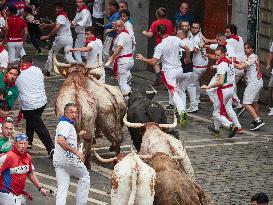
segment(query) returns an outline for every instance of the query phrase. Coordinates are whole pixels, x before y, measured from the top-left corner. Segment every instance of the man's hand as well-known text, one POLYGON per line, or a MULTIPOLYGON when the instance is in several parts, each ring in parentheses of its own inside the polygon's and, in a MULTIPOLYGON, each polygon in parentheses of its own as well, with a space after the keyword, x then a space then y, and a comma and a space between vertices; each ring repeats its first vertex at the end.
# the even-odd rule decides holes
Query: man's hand
POLYGON ((40 194, 41 192, 43 196, 48 196, 48 193, 49 191, 42 187, 40 190, 40 194))
POLYGON ((148 34, 148 32, 146 31, 144 31, 141 33, 147 36, 148 34))
POLYGON ((45 40, 49 39, 49 36, 43 36, 39 39, 41 40, 45 40))
POLYGON ((96 22, 96 25, 103 28, 104 26, 104 25, 98 22, 96 22))
POLYGON ((70 48, 67 52, 67 53, 72 52, 77 50, 74 48, 70 48))
POLYGON ((83 162, 84 162, 84 156, 81 152, 77 151, 75 155, 83 162))
POLYGON ((143 61, 144 57, 143 58, 142 54, 136 54, 136 59, 139 60, 143 61))
POLYGON ((185 57, 184 59, 184 63, 187 64, 189 64, 191 61, 189 57, 185 57))
POLYGON ((47 27, 48 26, 44 23, 42 23, 38 26, 42 29, 43 29, 47 27))
POLYGON ((82 138, 84 138, 87 132, 85 130, 81 130, 79 133, 79 137, 82 138))

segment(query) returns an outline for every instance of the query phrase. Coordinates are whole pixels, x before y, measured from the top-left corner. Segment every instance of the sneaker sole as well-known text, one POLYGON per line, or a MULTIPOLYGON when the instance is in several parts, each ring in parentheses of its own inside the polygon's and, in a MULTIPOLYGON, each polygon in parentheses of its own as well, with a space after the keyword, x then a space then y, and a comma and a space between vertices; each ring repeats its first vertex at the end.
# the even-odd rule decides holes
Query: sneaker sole
POLYGON ((254 131, 264 126, 266 124, 264 122, 258 126, 254 128, 251 128, 250 131, 254 131))

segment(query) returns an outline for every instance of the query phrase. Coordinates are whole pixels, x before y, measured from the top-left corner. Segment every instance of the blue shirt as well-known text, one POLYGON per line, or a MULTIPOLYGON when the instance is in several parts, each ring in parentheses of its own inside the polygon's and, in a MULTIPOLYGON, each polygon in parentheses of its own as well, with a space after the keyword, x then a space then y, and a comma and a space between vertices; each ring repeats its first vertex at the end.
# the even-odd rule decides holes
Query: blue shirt
POLYGON ((188 15, 181 15, 181 12, 180 11, 176 13, 175 16, 175 22, 176 28, 182 20, 185 20, 189 22, 190 24, 191 25, 192 25, 195 19, 194 15, 192 13, 188 13, 188 15))
MULTIPOLYGON (((119 11, 117 11, 113 14, 112 15, 111 17, 110 15, 109 22, 109 23, 104 25, 104 29, 111 29, 112 27, 112 23, 117 21, 120 20, 120 15, 119 11)), ((116 33, 117 32, 111 32, 106 35, 110 37, 115 37, 116 33)))

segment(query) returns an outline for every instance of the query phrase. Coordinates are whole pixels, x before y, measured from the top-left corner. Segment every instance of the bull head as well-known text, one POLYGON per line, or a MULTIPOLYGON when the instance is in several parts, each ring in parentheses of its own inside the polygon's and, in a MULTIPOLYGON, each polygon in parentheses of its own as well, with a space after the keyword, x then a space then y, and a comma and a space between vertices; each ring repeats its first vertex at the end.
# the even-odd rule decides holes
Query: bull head
POLYGON ((65 77, 67 77, 69 73, 69 69, 72 65, 71 64, 67 64, 59 62, 56 57, 56 55, 53 51, 52 58, 54 71, 56 74, 63 75, 65 77))
MULTIPOLYGON (((141 128, 145 126, 145 123, 134 123, 128 122, 127 117, 127 112, 123 119, 124 124, 128 127, 133 128, 141 128)), ((171 129, 176 127, 177 125, 177 119, 174 113, 174 122, 171 124, 158 124, 157 123, 158 127, 165 129, 171 129)))

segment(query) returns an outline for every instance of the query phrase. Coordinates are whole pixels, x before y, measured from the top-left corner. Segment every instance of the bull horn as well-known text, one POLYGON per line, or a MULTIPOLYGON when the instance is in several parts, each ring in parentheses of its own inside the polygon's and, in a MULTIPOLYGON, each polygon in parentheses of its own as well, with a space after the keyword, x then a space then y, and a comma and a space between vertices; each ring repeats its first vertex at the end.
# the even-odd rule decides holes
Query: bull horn
POLYGON ((62 63, 57 60, 56 55, 54 52, 52 56, 53 62, 53 63, 57 68, 60 67, 65 68, 69 68, 73 65, 70 64, 62 63))
POLYGON ((90 70, 89 71, 89 75, 93 75, 99 78, 103 75, 103 68, 104 67, 100 66, 94 69, 90 70))
POLYGON ((144 126, 144 124, 142 123, 131 123, 127 121, 127 113, 126 113, 123 119, 123 123, 128 127, 133 128, 140 128, 144 126))
POLYGON ((57 62, 56 55, 54 52, 52 56, 53 64, 53 68, 55 73, 61 75, 61 74, 58 69, 57 65, 56 65, 58 61, 57 62))
POLYGON ((117 157, 112 158, 108 159, 104 159, 98 155, 98 154, 93 147, 93 151, 98 161, 100 161, 102 163, 111 163, 115 160, 117 160, 117 157))
POLYGON ((156 96, 157 92, 156 89, 151 85, 149 83, 149 85, 152 89, 154 91, 146 91, 146 94, 155 94, 156 96))
POLYGON ((176 127, 177 125, 177 119, 175 113, 174 115, 174 122, 171 124, 161 124, 157 125, 161 128, 166 129, 171 129, 176 127))
POLYGON ((144 159, 152 159, 153 155, 138 155, 139 158, 144 159))

